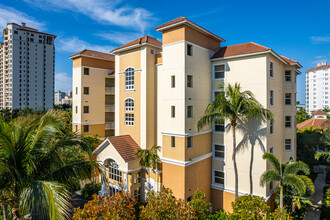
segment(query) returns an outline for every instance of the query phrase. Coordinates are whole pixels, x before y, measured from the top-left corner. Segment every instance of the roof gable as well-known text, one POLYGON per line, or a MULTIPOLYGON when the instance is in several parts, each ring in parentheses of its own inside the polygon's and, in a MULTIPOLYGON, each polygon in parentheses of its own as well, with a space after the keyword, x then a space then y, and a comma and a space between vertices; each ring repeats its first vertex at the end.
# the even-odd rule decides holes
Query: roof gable
POLYGON ((111 53, 113 53, 121 49, 132 46, 138 46, 144 44, 150 44, 159 47, 163 46, 162 45, 162 43, 158 40, 157 39, 146 35, 146 36, 141 37, 128 43, 121 46, 112 50, 111 53))
POLYGON ((68 57, 68 58, 72 59, 76 57, 83 56, 97 58, 101 59, 105 59, 109 60, 114 61, 115 59, 114 55, 113 55, 106 53, 99 52, 91 50, 85 49, 83 50, 78 52, 68 57))

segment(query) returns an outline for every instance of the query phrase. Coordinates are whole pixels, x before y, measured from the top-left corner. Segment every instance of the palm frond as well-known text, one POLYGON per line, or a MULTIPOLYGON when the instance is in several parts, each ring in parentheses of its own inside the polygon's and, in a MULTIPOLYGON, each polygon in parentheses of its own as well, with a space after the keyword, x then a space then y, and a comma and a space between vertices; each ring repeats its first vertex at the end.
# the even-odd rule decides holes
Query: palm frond
POLYGON ((288 174, 283 177, 283 182, 282 180, 283 185, 291 186, 292 187, 296 190, 298 195, 303 196, 306 192, 306 186, 304 181, 297 175, 292 174, 288 174))
POLYGON ((309 175, 310 171, 308 165, 301 161, 293 161, 295 162, 291 162, 287 163, 284 169, 283 173, 284 177, 286 174, 296 174, 300 171, 304 173, 305 175, 309 175))
POLYGON ((280 181, 281 177, 279 173, 274 170, 268 170, 266 171, 261 175, 260 180, 260 184, 263 188, 267 182, 268 183, 269 183, 273 181, 280 181))
POLYGON ((274 154, 267 152, 269 153, 265 153, 263 156, 263 159, 266 159, 273 167, 278 173, 281 173, 281 166, 277 158, 276 158, 274 154))

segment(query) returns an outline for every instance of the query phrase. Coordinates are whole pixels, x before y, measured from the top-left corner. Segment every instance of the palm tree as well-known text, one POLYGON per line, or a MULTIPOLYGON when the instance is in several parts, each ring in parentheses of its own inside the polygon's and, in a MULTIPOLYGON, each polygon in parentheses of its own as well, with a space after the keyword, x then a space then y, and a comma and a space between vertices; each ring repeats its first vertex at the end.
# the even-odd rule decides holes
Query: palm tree
POLYGON ((230 123, 228 127, 232 129, 233 143, 233 148, 232 159, 234 164, 235 180, 235 199, 239 198, 238 197, 238 173, 236 159, 236 127, 240 121, 245 121, 250 118, 253 118, 261 120, 273 120, 273 114, 268 110, 262 107, 262 106, 254 97, 251 91, 241 91, 241 87, 240 84, 235 83, 235 85, 233 86, 229 84, 224 93, 218 94, 214 101, 210 103, 207 107, 205 111, 205 115, 199 120, 197 126, 199 130, 208 124, 215 123, 221 123, 224 119, 228 119, 230 123))
MULTIPOLYGON (((138 149, 137 154, 138 160, 139 158, 139 164, 147 168, 147 173, 149 177, 149 168, 151 168, 155 169, 156 167, 156 166, 160 160, 159 155, 158 157, 157 151, 159 151, 161 147, 156 145, 149 149, 138 149)), ((148 188, 149 186, 149 179, 151 178, 148 178, 148 188)))
POLYGON ((18 118, 9 122, 0 119, 0 197, 6 198, 5 192, 11 196, 2 201, 2 205, 7 203, 12 207, 11 211, 13 215, 13 219, 20 219, 22 215, 30 214, 37 219, 67 219, 70 209, 70 197, 67 187, 78 179, 83 179, 90 178, 92 168, 95 167, 101 171, 96 162, 84 160, 78 160, 68 163, 64 159, 64 150, 68 148, 78 148, 89 154, 91 159, 91 152, 88 147, 84 143, 65 132, 65 123, 63 113, 51 110, 43 115, 34 116, 25 118, 18 118))
POLYGON ((290 187, 294 190, 296 195, 301 196, 305 195, 306 192, 309 191, 313 193, 314 191, 312 180, 306 176, 304 176, 309 175, 310 171, 308 165, 300 161, 291 161, 287 163, 280 164, 277 158, 271 153, 267 153, 263 155, 263 159, 266 159, 270 163, 273 168, 264 172, 260 178, 260 184, 262 187, 269 183, 273 181, 277 181, 280 192, 280 209, 283 214, 283 206, 284 206, 283 202, 284 194, 283 196, 284 187, 290 187), (305 174, 306 175, 299 175, 297 174, 301 172, 305 174))
POLYGON ((243 122, 241 122, 237 127, 237 129, 241 131, 242 134, 243 132, 243 137, 241 141, 237 146, 237 151, 242 151, 249 147, 249 143, 251 146, 251 155, 249 172, 250 186, 250 193, 252 196, 253 192, 253 179, 252 174, 253 170, 254 154, 255 145, 259 146, 263 152, 264 154, 266 151, 266 149, 264 145, 263 140, 267 134, 267 128, 262 126, 264 125, 263 124, 261 120, 257 120, 252 118, 253 119, 243 122))

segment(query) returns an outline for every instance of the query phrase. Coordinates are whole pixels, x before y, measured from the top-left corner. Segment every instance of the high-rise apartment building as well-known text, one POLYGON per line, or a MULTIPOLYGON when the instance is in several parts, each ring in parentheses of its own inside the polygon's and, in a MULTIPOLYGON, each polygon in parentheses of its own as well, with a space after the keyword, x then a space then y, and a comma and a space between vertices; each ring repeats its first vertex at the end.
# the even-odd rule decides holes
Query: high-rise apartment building
POLYGON ((328 108, 330 107, 330 84, 329 86, 330 80, 330 65, 327 65, 327 62, 317 63, 317 67, 310 69, 306 71, 305 85, 306 93, 306 109, 308 113, 321 109, 328 108))
POLYGON ((114 114, 115 108, 114 104, 115 100, 114 96, 115 90, 115 86, 114 71, 115 65, 114 63, 115 59, 113 55, 98 52, 89 50, 83 50, 68 57, 73 60, 73 82, 72 86, 73 90, 72 107, 73 116, 72 117, 73 131, 84 136, 89 135, 97 135, 100 137, 108 137, 114 135, 115 123, 114 125, 115 119, 114 114))
MULTIPOLYGON (((222 124, 214 124, 207 126, 201 130, 197 130, 197 122, 202 117, 207 106, 220 93, 224 92, 220 85, 240 83, 242 90, 250 90, 264 107, 272 111, 276 117, 274 122, 264 122, 253 120, 240 125, 237 132, 237 143, 244 149, 237 153, 239 196, 250 193, 269 199, 276 187, 275 183, 263 188, 259 184, 260 176, 269 166, 262 156, 265 152, 274 153, 281 162, 296 158, 296 107, 295 103, 296 91, 296 77, 301 67, 298 62, 277 54, 272 49, 252 42, 224 47, 220 45, 226 40, 181 16, 156 28, 162 35, 162 42, 148 36, 144 36, 111 51, 115 56, 115 136, 108 136, 94 152, 98 161, 103 161, 109 184, 103 183, 102 192, 128 191, 135 197, 143 200, 147 191, 158 190, 163 186, 171 188, 175 197, 190 201, 195 190, 200 189, 206 193, 207 200, 212 202, 214 210, 222 209, 229 210, 234 199, 234 167, 232 159, 233 143, 231 130, 227 128, 228 121, 225 119, 222 124), (152 169, 140 166, 136 154, 137 149, 150 149, 155 145, 162 147, 158 153, 161 159, 160 165, 152 169)), ((74 84, 80 84, 80 77, 73 77, 74 84)), ((103 107, 95 104, 92 108, 103 107)), ((104 81, 97 84, 102 86, 104 81)))
POLYGON ((55 92, 54 95, 54 105, 57 105, 62 104, 61 100, 65 98, 66 94, 65 92, 57 91, 59 92, 55 92))
POLYGON ((8 23, 7 28, 3 30, 3 35, 4 43, 0 43, 0 108, 10 108, 8 109, 25 108, 40 109, 40 110, 52 108, 54 102, 53 98, 54 88, 54 62, 55 50, 54 43, 55 35, 40 32, 36 29, 28 27, 23 23, 20 25, 13 23, 8 23))

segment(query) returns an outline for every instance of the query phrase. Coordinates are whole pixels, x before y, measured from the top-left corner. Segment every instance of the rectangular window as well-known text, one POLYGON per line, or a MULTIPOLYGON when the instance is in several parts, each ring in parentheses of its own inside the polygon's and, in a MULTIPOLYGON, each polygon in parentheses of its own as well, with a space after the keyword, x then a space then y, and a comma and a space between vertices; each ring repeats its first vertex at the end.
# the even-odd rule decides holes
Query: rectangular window
POLYGON ((225 92, 223 91, 214 91, 214 95, 213 100, 214 101, 219 94, 225 94, 225 92))
POLYGON ((193 106, 187 106, 187 116, 188 118, 192 118, 193 116, 193 106))
POLYGON ((84 75, 89 75, 90 71, 89 73, 89 68, 84 68, 84 75))
POLYGON ((273 69, 273 62, 270 62, 269 67, 269 73, 270 77, 273 77, 274 76, 273 69))
POLYGON ((134 125, 134 114, 125 114, 125 125, 134 125))
POLYGON ((215 170, 214 173, 214 183, 217 184, 224 185, 224 180, 225 176, 223 171, 219 171, 215 170))
POLYGON ((273 154, 273 146, 271 146, 269 152, 273 154))
POLYGON ((291 71, 285 71, 285 82, 291 82, 291 71))
POLYGON ((291 139, 285 139, 285 150, 290 151, 291 149, 291 139))
POLYGON ((285 93, 285 105, 291 105, 291 93, 285 93))
POLYGON ((291 116, 285 116, 285 127, 287 128, 291 128, 291 116))
POLYGON ((214 79, 219 80, 223 80, 225 77, 225 64, 221 64, 219 65, 214 65, 214 79))
POLYGON ((193 76, 191 75, 187 75, 187 86, 188 88, 192 88, 193 86, 193 76))
POLYGON ((175 106, 171 106, 171 117, 174 118, 175 118, 175 106))
POLYGON ((270 90, 270 105, 273 106, 274 104, 274 91, 272 90, 270 90))
POLYGON ((225 156, 225 146, 221 144, 214 144, 214 157, 218 159, 224 160, 225 156))
POLYGON ((193 146, 193 137, 187 137, 187 148, 192 148, 193 146))
POLYGON ((189 56, 193 56, 193 46, 189 44, 187 44, 187 55, 189 56))
POLYGON ((89 106, 84 106, 83 109, 84 112, 82 113, 89 113, 89 106))
POLYGON ((134 190, 134 196, 136 200, 140 200, 141 193, 141 189, 140 188, 136 188, 138 189, 134 190))
POLYGON ((78 106, 76 106, 76 115, 78 112, 78 106))
POLYGON ((274 132, 274 123, 272 120, 270 123, 270 134, 273 134, 274 132))
POLYGON ((75 130, 77 133, 78 129, 78 126, 76 124, 75 126, 75 130))
POLYGON ((225 121, 223 120, 221 120, 220 123, 216 124, 214 124, 214 132, 218 132, 223 133, 225 132, 225 121))
POLYGON ((134 184, 137 184, 141 182, 141 172, 138 172, 134 174, 134 184))
POLYGON ((84 133, 88 133, 89 131, 89 125, 84 125, 83 128, 84 133))
POLYGON ((175 146, 175 136, 171 136, 171 147, 174 148, 175 146))
POLYGON ((89 95, 89 87, 84 87, 84 95, 89 95))
POLYGON ((173 74, 171 77, 171 88, 175 88, 175 77, 173 74))
POLYGON ((76 95, 78 95, 78 87, 76 87, 76 95))

